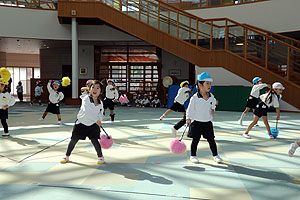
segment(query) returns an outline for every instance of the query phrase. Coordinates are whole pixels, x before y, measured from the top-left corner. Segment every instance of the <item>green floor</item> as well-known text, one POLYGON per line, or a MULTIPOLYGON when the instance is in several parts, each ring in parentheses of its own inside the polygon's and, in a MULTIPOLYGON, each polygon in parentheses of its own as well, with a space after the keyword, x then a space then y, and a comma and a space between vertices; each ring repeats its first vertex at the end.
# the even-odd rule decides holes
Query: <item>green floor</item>
MULTIPOLYGON (((213 160, 206 140, 201 141, 198 147, 199 164, 194 164, 189 161, 191 139, 184 137, 184 141, 187 146, 187 151, 181 155, 175 155, 169 152, 169 142, 173 139, 170 129, 182 116, 178 113, 171 113, 163 121, 159 121, 159 117, 166 110, 162 108, 138 108, 116 107, 116 121, 112 124, 106 116, 103 126, 114 139, 114 144, 112 148, 103 150, 106 163, 101 165, 96 165, 97 159, 96 152, 88 140, 79 142, 70 158, 71 162, 66 164, 58 163, 64 155, 70 138, 72 129, 79 107, 62 106, 61 111, 64 124, 59 126, 55 115, 49 114, 44 122, 38 120, 46 107, 30 106, 26 104, 18 104, 9 109, 9 117, 8 122, 11 136, 7 138, 0 138, 0 198, 5 200, 66 199, 78 200, 87 199, 133 200, 140 199, 150 200, 173 199, 217 199, 227 200, 294 199, 300 199, 300 150, 291 158, 286 155, 291 143, 300 138, 300 114, 290 113, 281 113, 281 119, 279 123, 280 134, 277 140, 268 139, 263 122, 259 122, 260 127, 255 127, 250 133, 253 137, 248 140, 241 136, 252 118, 251 114, 247 115, 243 128, 236 123, 241 113, 237 112, 216 112, 214 126, 219 155, 225 160, 224 164, 216 164, 213 160)), ((269 113, 270 126, 274 127, 275 113, 269 113)), ((183 129, 179 131, 180 135, 183 129)))

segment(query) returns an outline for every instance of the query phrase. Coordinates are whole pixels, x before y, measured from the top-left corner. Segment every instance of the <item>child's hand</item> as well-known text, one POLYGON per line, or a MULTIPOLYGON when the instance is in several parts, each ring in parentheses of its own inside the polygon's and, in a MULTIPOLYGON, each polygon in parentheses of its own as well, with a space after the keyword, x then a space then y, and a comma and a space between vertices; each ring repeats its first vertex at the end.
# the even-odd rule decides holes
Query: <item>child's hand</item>
POLYGON ((191 124, 191 120, 189 119, 187 119, 186 122, 187 125, 190 125, 191 124))
POLYGON ((101 122, 99 120, 95 123, 100 127, 101 126, 101 122))
POLYGON ((212 108, 211 111, 212 116, 214 116, 215 112, 214 108, 213 110, 212 108))
POLYGON ((53 82, 51 81, 53 80, 49 80, 49 83, 53 82))
POLYGON ((8 107, 8 105, 5 105, 1 107, 3 108, 1 109, 6 110, 8 107))
POLYGON ((280 118, 280 116, 277 116, 276 118, 277 122, 280 118))
POLYGON ((114 99, 113 102, 116 103, 117 101, 117 99, 114 99))

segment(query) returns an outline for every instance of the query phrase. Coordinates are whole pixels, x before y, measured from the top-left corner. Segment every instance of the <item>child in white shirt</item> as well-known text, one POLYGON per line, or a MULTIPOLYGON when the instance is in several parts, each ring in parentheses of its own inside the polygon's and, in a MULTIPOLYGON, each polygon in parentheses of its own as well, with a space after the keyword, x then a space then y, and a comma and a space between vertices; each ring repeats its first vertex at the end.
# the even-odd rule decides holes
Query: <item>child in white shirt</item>
POLYGON ((248 127, 243 135, 246 138, 251 138, 248 133, 258 121, 261 118, 261 116, 269 134, 269 139, 274 139, 273 134, 272 136, 271 132, 267 117, 268 108, 272 106, 276 109, 277 116, 276 120, 279 120, 280 118, 279 100, 280 96, 285 88, 284 88, 282 84, 278 82, 274 82, 276 83, 273 83, 272 88, 269 92, 260 96, 261 102, 257 105, 255 110, 254 113, 254 118, 252 122, 248 127))
POLYGON ((171 108, 166 111, 160 118, 161 121, 167 114, 168 114, 173 111, 178 112, 182 112, 183 116, 183 118, 176 124, 175 124, 171 130, 172 134, 176 137, 176 132, 185 124, 186 120, 184 104, 185 102, 190 96, 189 94, 191 91, 189 88, 189 82, 187 81, 183 81, 180 85, 181 88, 178 91, 177 95, 171 108))
POLYGON ((136 107, 141 107, 142 99, 141 100, 141 95, 137 95, 135 102, 136 107))
POLYGON ((197 147, 201 137, 201 135, 206 138, 211 150, 215 162, 220 163, 223 161, 219 156, 217 150, 214 133, 212 121, 216 106, 216 100, 213 95, 209 92, 211 88, 212 78, 207 72, 204 72, 197 75, 197 84, 198 92, 192 96, 186 114, 186 119, 187 117, 186 123, 190 126, 189 130, 188 137, 193 138, 191 145, 191 152, 190 161, 194 163, 198 163, 199 161, 196 155, 197 151, 197 147))
POLYGON ((145 93, 144 98, 141 102, 142 107, 150 107, 150 101, 147 94, 146 95, 145 93))
POLYGON ((107 80, 106 92, 106 96, 103 103, 104 105, 104 113, 106 109, 109 108, 110 112, 111 121, 113 122, 115 117, 114 110, 115 104, 117 101, 119 97, 119 94, 115 86, 114 81, 109 79, 110 80, 107 80))
POLYGON ((0 116, 2 127, 3 125, 4 133, 3 132, 2 136, 8 136, 10 135, 8 129, 8 125, 6 121, 8 118, 8 107, 12 106, 15 104, 15 100, 13 96, 7 92, 7 87, 6 82, 8 85, 8 82, 2 81, 0 81, 0 116))
POLYGON ((43 87, 41 82, 40 80, 36 82, 36 86, 34 90, 34 99, 30 102, 30 106, 31 104, 32 106, 34 101, 38 101, 38 102, 40 106, 42 105, 41 102, 41 96, 43 92, 43 87))
POLYGON ((97 153, 98 159, 98 164, 104 163, 104 159, 99 141, 100 137, 100 130, 101 122, 103 118, 103 104, 100 99, 101 89, 101 83, 96 80, 91 83, 89 90, 89 94, 82 96, 82 103, 79 113, 78 111, 77 119, 74 126, 72 133, 71 141, 69 143, 67 150, 66 155, 61 161, 61 163, 65 163, 69 162, 69 158, 75 146, 79 140, 85 140, 88 136, 97 153))
POLYGON ((158 95, 155 95, 154 98, 151 103, 152 107, 156 108, 161 106, 161 103, 159 99, 158 100, 158 95))
POLYGON ((269 87, 270 89, 270 85, 266 84, 267 83, 262 83, 262 79, 260 77, 256 77, 252 80, 253 86, 251 90, 250 94, 247 100, 246 107, 239 120, 239 123, 242 127, 243 120, 245 116, 249 111, 251 109, 252 109, 254 113, 254 111, 258 103, 259 93, 260 95, 260 90, 266 87, 269 87))
POLYGON ((58 89, 61 87, 61 83, 62 82, 58 81, 49 80, 47 87, 49 94, 49 102, 47 107, 41 118, 38 120, 44 120, 48 113, 49 112, 57 115, 58 120, 58 124, 60 125, 62 124, 61 122, 60 105, 60 101, 64 98, 64 94, 58 89))

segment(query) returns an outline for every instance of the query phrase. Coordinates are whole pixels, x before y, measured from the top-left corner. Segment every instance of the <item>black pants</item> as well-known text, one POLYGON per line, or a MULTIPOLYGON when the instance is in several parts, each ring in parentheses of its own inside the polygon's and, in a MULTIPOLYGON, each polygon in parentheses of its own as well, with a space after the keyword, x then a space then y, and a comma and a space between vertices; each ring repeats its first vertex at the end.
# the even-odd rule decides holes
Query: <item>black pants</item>
MULTIPOLYGON (((100 144, 98 140, 99 139, 93 138, 92 137, 91 141, 97 153, 98 157, 102 157, 103 156, 100 144)), ((79 140, 80 139, 71 139, 71 140, 68 146, 66 154, 68 156, 70 156, 75 146, 79 140)))
POLYGON ((8 133, 8 125, 6 121, 6 119, 1 119, 1 123, 3 127, 4 131, 4 133, 8 133))
MULTIPOLYGON (((214 138, 211 138, 207 139, 208 142, 213 156, 217 156, 218 155, 217 150, 216 142, 215 142, 214 138)), ((191 156, 196 156, 197 148, 198 144, 200 140, 200 138, 196 137, 198 138, 193 138, 191 145, 191 156)))
POLYGON ((186 124, 186 114, 184 114, 183 118, 178 122, 174 125, 174 129, 178 130, 183 126, 186 124))

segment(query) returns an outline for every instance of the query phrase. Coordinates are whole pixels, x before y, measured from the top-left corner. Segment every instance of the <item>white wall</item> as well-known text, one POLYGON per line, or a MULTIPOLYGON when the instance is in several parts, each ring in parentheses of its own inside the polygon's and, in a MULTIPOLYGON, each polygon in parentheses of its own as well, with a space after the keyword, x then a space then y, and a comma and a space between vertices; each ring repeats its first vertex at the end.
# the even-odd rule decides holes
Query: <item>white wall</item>
POLYGON ((169 71, 174 69, 176 70, 180 70, 180 75, 178 76, 174 76, 178 79, 189 79, 189 62, 186 61, 178 57, 163 50, 162 51, 162 69, 161 74, 162 72, 162 78, 166 76, 171 76, 169 71))
MULTIPOLYGON (((20 8, 4 7, 0 6, 0 37, 11 37, 28 38, 43 39, 66 40, 71 40, 71 25, 59 24, 57 15, 57 11, 38 10, 32 9, 24 9, 20 8)), ((78 34, 79 40, 111 41, 115 40, 120 41, 139 41, 138 39, 123 32, 117 30, 111 27, 104 25, 79 25, 78 34)))
POLYGON ((214 8, 202 9, 188 10, 186 11, 202 18, 221 18, 226 17, 236 21, 240 23, 245 23, 265 29, 274 32, 284 32, 291 31, 300 30, 300 14, 299 10, 300 6, 300 0, 270 0, 268 1, 239 5, 233 6, 229 6, 214 8))
MULTIPOLYGON (((210 67, 204 68, 206 67, 201 67, 195 66, 195 73, 198 74, 202 72, 206 72, 210 74, 213 79, 213 85, 216 86, 245 86, 252 87, 252 83, 238 76, 223 68, 219 67, 210 67)), ((289 104, 284 101, 281 101, 280 105, 280 109, 286 111, 300 111, 300 110, 289 104)))
POLYGON ((94 77, 94 46, 92 45, 79 45, 79 53, 78 51, 79 61, 78 59, 79 71, 81 67, 86 67, 87 69, 87 74, 79 74, 79 79, 93 79, 94 77))

